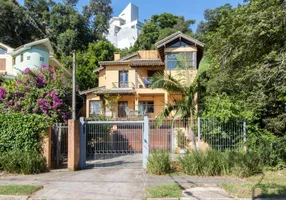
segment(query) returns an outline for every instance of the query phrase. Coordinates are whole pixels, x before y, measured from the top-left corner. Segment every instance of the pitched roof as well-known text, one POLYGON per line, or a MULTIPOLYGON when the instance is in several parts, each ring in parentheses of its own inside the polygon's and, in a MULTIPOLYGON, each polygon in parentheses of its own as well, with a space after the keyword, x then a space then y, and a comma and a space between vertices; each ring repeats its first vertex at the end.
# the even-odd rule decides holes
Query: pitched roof
POLYGON ((191 37, 186 35, 179 31, 167 37, 156 43, 155 44, 156 47, 159 48, 178 38, 182 38, 202 47, 204 47, 204 43, 201 42, 191 37))
POLYGON ((49 39, 50 38, 44 38, 46 39, 39 40, 29 43, 23 45, 15 49, 14 52, 11 53, 12 56, 17 54, 21 53, 21 52, 31 48, 33 46, 37 45, 42 44, 46 46, 49 52, 49 54, 53 55, 54 53, 54 51, 49 39))
POLYGON ((102 61, 98 63, 102 66, 119 65, 129 65, 130 67, 151 66, 162 66, 166 65, 159 59, 131 59, 133 60, 121 61, 102 61))
POLYGON ((117 61, 124 61, 136 56, 138 56, 138 52, 134 52, 134 53, 128 55, 124 57, 123 57, 117 61))

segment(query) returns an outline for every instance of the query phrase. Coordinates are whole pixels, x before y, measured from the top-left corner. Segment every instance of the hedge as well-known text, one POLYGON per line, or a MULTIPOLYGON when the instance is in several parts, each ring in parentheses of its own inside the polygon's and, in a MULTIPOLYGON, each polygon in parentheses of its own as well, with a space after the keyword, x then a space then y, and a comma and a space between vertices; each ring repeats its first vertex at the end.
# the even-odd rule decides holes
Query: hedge
POLYGON ((35 114, 22 114, 16 113, 18 114, 0 114, 0 153, 3 153, 16 150, 29 151, 33 151, 40 152, 41 146, 40 140, 46 133, 46 128, 50 127, 51 124, 49 119, 47 117, 35 114))

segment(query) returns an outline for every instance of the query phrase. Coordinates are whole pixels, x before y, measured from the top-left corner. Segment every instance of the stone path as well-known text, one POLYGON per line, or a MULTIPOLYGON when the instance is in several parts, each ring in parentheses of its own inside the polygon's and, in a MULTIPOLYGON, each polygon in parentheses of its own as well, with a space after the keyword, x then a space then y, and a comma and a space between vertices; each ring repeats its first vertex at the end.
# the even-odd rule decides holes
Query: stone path
POLYGON ((164 184, 173 183, 179 184, 183 188, 189 188, 194 185, 203 185, 201 184, 214 185, 224 183, 234 182, 234 179, 216 178, 206 178, 187 176, 147 176, 143 169, 130 169, 108 168, 99 168, 95 169, 90 169, 73 172, 68 172, 67 170, 57 171, 52 171, 48 173, 37 175, 20 176, 0 177, 0 184, 25 184, 42 185, 44 188, 33 195, 31 199, 48 199, 46 200, 55 199, 71 199, 75 200, 82 199, 103 199, 107 200, 112 199, 144 199, 146 194, 145 192, 147 187, 164 184))

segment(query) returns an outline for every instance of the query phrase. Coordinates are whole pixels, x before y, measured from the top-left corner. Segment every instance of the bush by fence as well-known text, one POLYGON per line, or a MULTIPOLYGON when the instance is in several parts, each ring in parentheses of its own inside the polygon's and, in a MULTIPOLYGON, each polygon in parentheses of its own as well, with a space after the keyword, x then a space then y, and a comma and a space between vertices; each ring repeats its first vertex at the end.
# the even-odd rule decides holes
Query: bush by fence
POLYGON ((22 114, 18 113, 16 114, 12 114, 0 115, 0 169, 10 173, 17 173, 28 174, 44 172, 47 170, 45 158, 41 155, 41 141, 42 137, 46 135, 46 130, 50 125, 48 118, 39 115, 33 114, 22 114))
POLYGON ((253 152, 249 152, 229 151, 221 152, 214 150, 207 150, 206 152, 196 151, 191 151, 179 157, 176 166, 180 165, 175 169, 170 169, 171 163, 168 153, 163 151, 158 150, 151 154, 148 160, 148 173, 159 175, 166 174, 172 171, 182 172, 182 173, 190 175, 205 176, 212 176, 235 175, 241 177, 246 177, 262 172, 262 162, 258 154, 253 152))
POLYGON ((49 121, 46 117, 40 115, 32 114, 2 114, 0 117, 0 153, 2 153, 17 149, 24 151, 29 151, 33 150, 34 151, 40 152, 41 146, 40 140, 42 136, 46 133, 46 128, 50 126, 49 121))

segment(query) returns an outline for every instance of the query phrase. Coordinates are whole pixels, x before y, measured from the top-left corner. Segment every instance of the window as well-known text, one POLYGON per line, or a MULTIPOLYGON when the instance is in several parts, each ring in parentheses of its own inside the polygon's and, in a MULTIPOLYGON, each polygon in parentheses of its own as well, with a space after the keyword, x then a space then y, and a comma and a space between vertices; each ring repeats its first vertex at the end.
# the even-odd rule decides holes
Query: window
POLYGON ((23 54, 21 54, 20 58, 20 62, 23 62, 23 54))
POLYGON ((190 45, 182 41, 179 41, 171 45, 171 47, 189 47, 190 45))
POLYGON ((16 59, 14 57, 12 63, 13 61, 13 65, 17 64, 16 63, 16 59))
POLYGON ((4 49, 0 48, 0 54, 7 54, 7 51, 4 49))
POLYGON ((147 113, 154 113, 154 101, 140 101, 139 104, 139 112, 143 112, 144 114, 147 113))
POLYGON ((120 71, 119 74, 119 87, 122 88, 128 88, 129 86, 128 82, 128 78, 129 74, 128 76, 128 71, 120 71))
POLYGON ((178 53, 168 53, 166 54, 167 70, 183 69, 187 67, 196 67, 196 52, 182 52, 178 53))
POLYGON ((90 101, 89 104, 89 111, 90 115, 99 115, 100 113, 100 101, 96 100, 98 101, 90 101))
POLYGON ((30 56, 27 56, 27 60, 30 60, 30 56))
POLYGON ((43 62, 44 62, 44 57, 40 57, 40 61, 43 62))

